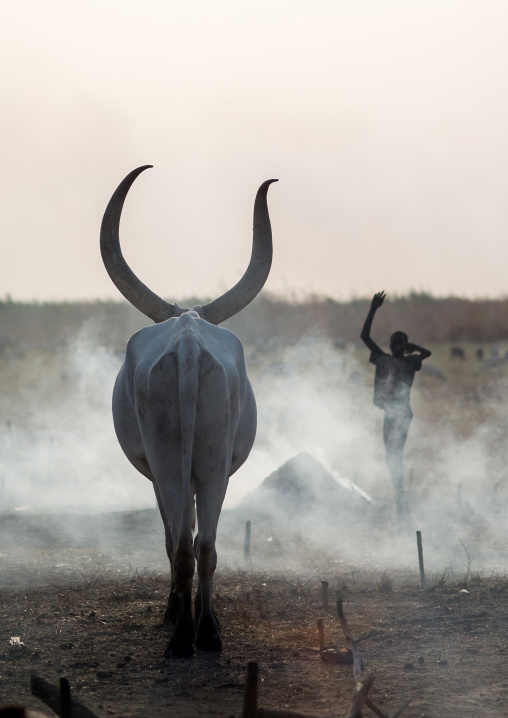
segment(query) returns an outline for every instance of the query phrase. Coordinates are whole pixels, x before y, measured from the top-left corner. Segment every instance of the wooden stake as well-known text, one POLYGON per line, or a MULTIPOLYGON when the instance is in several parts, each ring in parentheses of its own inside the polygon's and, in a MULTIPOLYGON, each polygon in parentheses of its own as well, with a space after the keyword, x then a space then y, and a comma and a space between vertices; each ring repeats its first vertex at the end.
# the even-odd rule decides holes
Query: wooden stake
POLYGON ((60 714, 61 718, 72 718, 71 695, 70 686, 68 681, 65 677, 60 679, 60 714))
POLYGON ((245 529, 244 552, 244 559, 247 560, 250 558, 250 551, 251 529, 251 521, 247 521, 245 529))
POLYGON ((258 674, 259 670, 257 661, 250 661, 247 666, 247 673, 242 715, 242 718, 256 718, 258 712, 257 707, 258 679, 258 674))
POLYGON ((323 606, 324 608, 328 608, 328 585, 329 587, 328 581, 324 580, 321 581, 322 587, 322 592, 323 606))
POLYGON ((420 576, 420 582, 422 589, 425 585, 425 578, 423 558, 422 538, 420 530, 416 532, 418 553, 420 576))
POLYGON ((323 652, 325 647, 324 628, 324 623, 323 619, 318 619, 317 622, 318 635, 319 643, 319 648, 320 652, 323 652))

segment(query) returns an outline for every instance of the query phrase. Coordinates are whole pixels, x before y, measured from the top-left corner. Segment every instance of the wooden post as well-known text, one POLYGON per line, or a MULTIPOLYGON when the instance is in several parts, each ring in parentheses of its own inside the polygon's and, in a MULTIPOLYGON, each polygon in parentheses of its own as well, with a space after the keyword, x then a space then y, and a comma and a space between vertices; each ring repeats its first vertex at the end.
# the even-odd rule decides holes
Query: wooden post
POLYGON ((60 714, 61 718, 72 718, 71 698, 71 694, 69 682, 66 678, 61 678, 59 686, 60 686, 60 714))
POLYGON ((318 636, 319 644, 319 648, 320 652, 323 652, 325 647, 324 628, 324 623, 323 619, 318 619, 317 622, 318 636))
POLYGON ((322 592, 323 606, 324 608, 328 608, 328 581, 324 580, 321 581, 322 587, 322 592))
POLYGON ((251 521, 247 521, 245 529, 244 552, 244 559, 247 560, 250 558, 250 551, 251 529, 251 521))
POLYGON ((416 531, 418 553, 420 576, 420 581, 422 589, 425 585, 425 578, 423 556, 422 540, 421 531, 416 531))
POLYGON ((258 663, 255 661, 250 661, 247 666, 247 673, 242 715, 242 718, 256 718, 257 714, 257 703, 258 681, 258 663))

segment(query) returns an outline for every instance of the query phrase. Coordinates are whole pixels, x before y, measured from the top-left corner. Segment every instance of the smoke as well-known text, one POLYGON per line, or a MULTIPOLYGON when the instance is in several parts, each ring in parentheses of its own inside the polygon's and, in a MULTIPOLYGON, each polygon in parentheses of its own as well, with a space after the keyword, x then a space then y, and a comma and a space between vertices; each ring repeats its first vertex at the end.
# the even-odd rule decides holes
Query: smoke
POLYGON ((258 407, 258 431, 254 450, 246 465, 231 479, 226 507, 234 505, 242 495, 256 487, 269 474, 297 453, 305 451, 318 458, 335 470, 342 477, 356 481, 368 493, 371 489, 373 476, 360 478, 359 453, 365 452, 370 465, 378 465, 377 446, 370 440, 376 417, 368 409, 370 392, 363 382, 354 346, 339 351, 328 341, 309 334, 293 347, 280 348, 264 353, 262 349, 255 350, 247 359, 258 407))
MULTIPOLYGON (((428 570, 462 572, 466 561, 469 568, 505 573, 507 565, 504 547, 508 532, 503 516, 508 502, 505 448, 507 391, 502 377, 486 377, 473 372, 469 382, 462 376, 451 376, 446 384, 439 378, 417 374, 412 391, 413 419, 405 450, 405 490, 411 514, 402 522, 395 514, 395 495, 385 460, 382 433, 383 413, 372 404, 374 367, 368 364, 368 350, 351 345, 339 348, 320 336, 309 336, 292 348, 275 347, 263 354, 259 349, 248 357, 259 410, 258 437, 249 461, 231 480, 226 506, 232 506, 287 460, 304 450, 320 460, 339 480, 352 481, 372 498, 373 504, 358 500, 353 510, 346 499, 334 522, 326 521, 320 513, 311 516, 305 507, 297 517, 290 511, 276 519, 274 531, 297 534, 318 546, 332 548, 342 558, 385 569, 416 566, 415 530, 422 530, 428 570)), ((435 360, 450 370, 443 355, 435 360)), ((332 499, 322 496, 323 506, 332 499)))
MULTIPOLYGON (((317 460, 346 488, 354 483, 371 501, 361 497, 338 506, 332 521, 310 505, 300 515, 282 511, 271 524, 253 525, 253 535, 266 542, 278 537, 286 566, 299 564, 285 535, 364 566, 388 569, 416 566, 415 529, 422 530, 426 564, 429 571, 464 571, 464 564, 502 574, 506 569, 505 545, 508 532, 504 517, 508 501, 506 485, 506 408, 508 397, 503 377, 474 376, 468 386, 460 376, 445 383, 431 376, 417 375, 412 392, 413 419, 405 451, 405 487, 411 514, 403 524, 396 519, 394 493, 385 461, 382 434, 383 413, 372 404, 373 367, 368 364, 368 350, 351 345, 334 346, 329 339, 310 334, 290 348, 275 341, 246 349, 247 366, 258 404, 258 435, 248 461, 231 479, 219 528, 219 560, 238 561, 230 546, 240 549, 250 493, 281 465, 304 450, 317 460)), ((5 350, 2 375, 3 417, 1 426, 0 515, 20 511, 60 514, 155 509, 155 500, 150 482, 133 469, 120 449, 113 428, 110 405, 113 382, 124 358, 100 344, 106 328, 96 319, 86 322, 75 340, 50 352, 37 349, 5 350)), ((330 496, 318 497, 323 506, 330 502, 330 496)), ((161 531, 159 551, 165 563, 161 531)))
POLYGON ((97 320, 86 321, 76 340, 67 346, 56 347, 53 354, 29 347, 24 353, 8 357, 5 361, 3 400, 3 417, 0 439, 2 455, 0 494, 0 512, 24 508, 33 511, 113 511, 152 507, 155 501, 151 484, 137 473, 125 459, 116 440, 111 415, 111 391, 123 358, 96 344, 99 328, 97 320))

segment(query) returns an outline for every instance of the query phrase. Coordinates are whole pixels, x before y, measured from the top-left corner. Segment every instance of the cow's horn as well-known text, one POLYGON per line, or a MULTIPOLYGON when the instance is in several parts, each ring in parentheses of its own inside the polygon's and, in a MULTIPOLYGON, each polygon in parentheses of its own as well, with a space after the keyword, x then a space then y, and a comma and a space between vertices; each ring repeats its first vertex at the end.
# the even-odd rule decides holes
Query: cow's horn
POLYGON ((177 306, 166 302, 148 288, 132 271, 123 257, 120 246, 119 233, 119 226, 121 214, 125 199, 130 188, 137 176, 152 165, 145 165, 134 170, 126 176, 114 193, 105 211, 101 226, 100 239, 101 254, 106 268, 113 282, 126 299, 157 324, 181 313, 181 309, 177 306))
POLYGON ((202 318, 213 324, 217 325, 236 314, 251 302, 263 287, 269 274, 272 260, 272 235, 267 203, 267 194, 270 184, 279 180, 271 179, 264 182, 259 188, 255 199, 254 210, 253 242, 250 263, 245 273, 238 283, 226 293, 209 304, 196 308, 202 318))

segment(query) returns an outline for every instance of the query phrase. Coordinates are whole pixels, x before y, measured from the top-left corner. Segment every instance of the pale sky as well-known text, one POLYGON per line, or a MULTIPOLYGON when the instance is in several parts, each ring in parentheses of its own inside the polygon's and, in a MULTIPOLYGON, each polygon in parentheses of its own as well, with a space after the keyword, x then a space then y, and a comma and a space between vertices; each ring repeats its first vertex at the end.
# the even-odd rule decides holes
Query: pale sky
POLYGON ((120 298, 101 263, 98 238, 102 214, 115 187, 129 171, 142 164, 155 165, 135 182, 127 200, 122 222, 122 248, 132 268, 151 289, 169 299, 215 296, 234 284, 244 272, 250 255, 253 199, 258 186, 267 178, 280 178, 268 193, 274 240, 274 263, 266 288, 279 294, 316 292, 343 299, 385 289, 389 294, 423 290, 439 295, 490 296, 508 295, 508 4, 491 0, 256 0, 189 0, 185 3, 162 0, 3 0, 0 48, 2 70, 1 217, 0 296, 21 300, 120 298))

